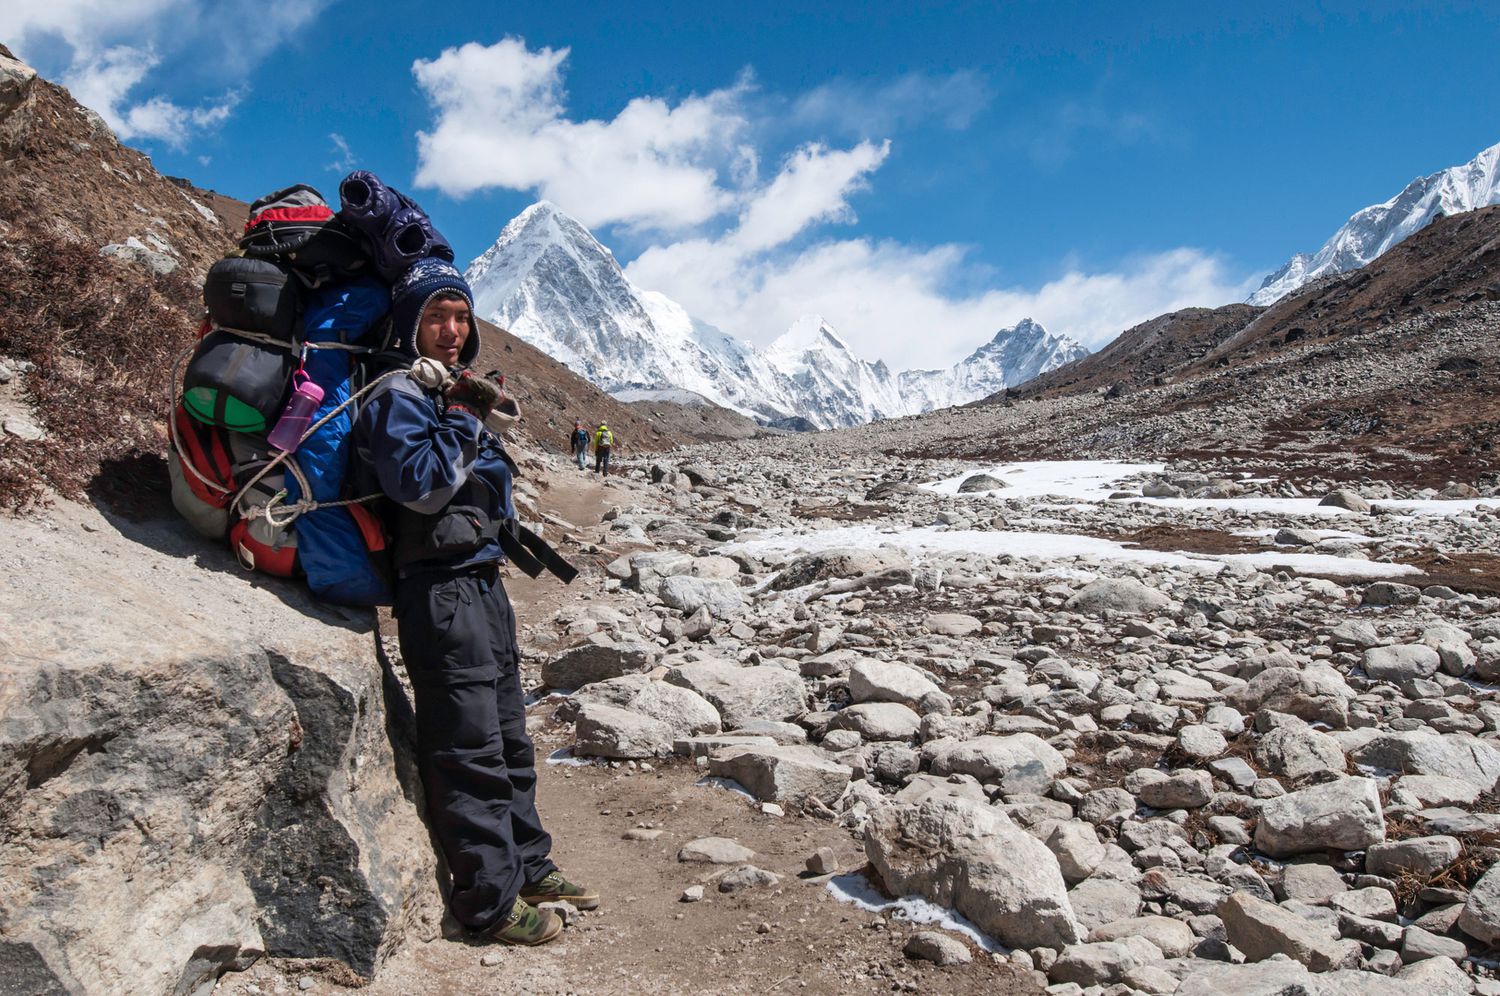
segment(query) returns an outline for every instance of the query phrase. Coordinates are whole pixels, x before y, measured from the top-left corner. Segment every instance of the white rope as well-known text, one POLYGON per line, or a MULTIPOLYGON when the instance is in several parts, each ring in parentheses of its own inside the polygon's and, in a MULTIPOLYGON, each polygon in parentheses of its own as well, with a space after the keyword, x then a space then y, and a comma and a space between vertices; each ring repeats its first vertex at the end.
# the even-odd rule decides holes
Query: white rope
MULTIPOLYGON (((355 505, 373 500, 378 494, 330 502, 320 502, 305 498, 290 504, 284 504, 287 492, 282 488, 264 505, 243 506, 243 502, 251 490, 274 468, 285 463, 304 495, 310 494, 310 488, 303 471, 295 460, 288 460, 293 451, 282 451, 263 465, 251 479, 234 494, 228 505, 234 513, 245 519, 262 518, 274 529, 283 529, 293 524, 301 515, 319 508, 355 505), (277 514, 278 507, 289 513, 284 516, 277 514)), ((231 493, 230 489, 204 476, 188 457, 176 426, 176 409, 182 399, 175 386, 181 383, 180 374, 183 363, 195 352, 196 345, 181 354, 174 364, 170 389, 171 404, 168 415, 169 437, 178 456, 180 465, 211 490, 227 495, 231 493)), ((413 374, 410 369, 395 369, 377 377, 310 426, 298 440, 298 447, 323 426, 382 382, 396 376, 413 374)), ((241 330, 225 329, 248 338, 265 338, 241 330)), ((320 348, 353 348, 340 344, 320 348)))
MULTIPOLYGON (((294 451, 282 451, 270 460, 239 490, 230 503, 232 508, 243 517, 250 518, 260 515, 274 528, 283 528, 293 523, 301 515, 321 507, 335 507, 362 503, 375 499, 379 494, 373 494, 354 499, 322 503, 305 498, 285 507, 291 514, 282 519, 275 516, 273 510, 285 493, 281 492, 264 506, 256 506, 242 512, 241 504, 247 493, 274 468, 285 462, 291 469, 304 495, 310 492, 299 466, 294 460, 288 461, 294 451)), ((310 426, 298 440, 298 447, 320 428, 382 382, 396 376, 410 375, 407 369, 397 369, 388 372, 371 381, 310 426)))

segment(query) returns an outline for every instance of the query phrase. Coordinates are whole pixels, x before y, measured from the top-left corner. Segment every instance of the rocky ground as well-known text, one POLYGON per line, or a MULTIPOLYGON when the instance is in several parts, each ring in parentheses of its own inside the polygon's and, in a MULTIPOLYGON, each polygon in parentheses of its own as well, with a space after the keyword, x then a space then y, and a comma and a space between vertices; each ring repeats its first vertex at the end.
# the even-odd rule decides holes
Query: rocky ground
MULTIPOLYGON (((545 765, 541 806, 558 828, 559 853, 605 891, 604 911, 580 915, 560 945, 528 952, 475 950, 439 936, 395 955, 374 983, 377 992, 419 977, 454 992, 500 980, 537 992, 867 990, 1239 993, 1500 993, 1490 946, 1500 939, 1500 872, 1489 872, 1499 838, 1500 706, 1492 681, 1500 674, 1500 500, 1459 485, 1441 493, 1367 481, 1324 494, 1216 465, 996 465, 819 454, 816 437, 802 447, 754 440, 635 465, 596 496, 607 507, 596 525, 564 476, 533 500, 555 512, 548 527, 596 569, 567 591, 517 585, 535 668, 534 728, 543 751, 578 762, 545 765), (910 923, 913 909, 951 916, 943 929, 910 923), (889 907, 877 913, 844 901, 852 891, 889 907)), ((226 992, 285 991, 303 976, 295 963, 224 977, 226 992)))

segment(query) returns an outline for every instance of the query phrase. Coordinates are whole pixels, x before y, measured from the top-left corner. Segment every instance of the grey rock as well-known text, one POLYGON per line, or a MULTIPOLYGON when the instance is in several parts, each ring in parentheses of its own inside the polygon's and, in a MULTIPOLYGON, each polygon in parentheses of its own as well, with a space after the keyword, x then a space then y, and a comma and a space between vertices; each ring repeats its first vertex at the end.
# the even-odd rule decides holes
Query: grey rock
POLYGON ((1198 942, 1191 928, 1184 921, 1162 916, 1150 915, 1119 920, 1104 924, 1090 931, 1089 940, 1094 942, 1117 940, 1133 936, 1143 937, 1153 943, 1165 958, 1185 957, 1198 942))
POLYGON ((1120 981, 1128 971, 1162 961, 1162 952, 1146 938, 1139 936, 1127 936, 1117 940, 1075 944, 1064 948, 1048 972, 1049 979, 1058 983, 1072 983, 1084 987, 1108 985, 1120 981))
POLYGON ((1275 905, 1238 891, 1220 903, 1218 914, 1224 922, 1228 941, 1245 954, 1247 961, 1259 961, 1278 954, 1287 955, 1316 973, 1355 966, 1359 956, 1359 946, 1332 939, 1306 920, 1275 905))
POLYGON ((972 959, 972 953, 964 943, 949 935, 938 931, 920 931, 909 938, 903 948, 903 952, 908 958, 929 961, 941 966, 948 966, 969 963, 972 959))
POLYGON ((908 741, 915 737, 919 731, 921 720, 917 713, 905 705, 895 702, 862 702, 841 710, 830 725, 831 730, 853 730, 869 741, 908 741))
POLYGON ((897 895, 917 894, 964 914, 981 930, 1010 947, 1063 947, 1081 940, 1084 932, 1073 913, 1056 860, 1041 843, 992 809, 965 800, 929 798, 917 806, 893 805, 876 810, 866 828, 866 853, 889 893, 897 895))
POLYGON ((1345 755, 1337 740, 1312 728, 1299 725, 1287 725, 1271 731, 1256 744, 1255 753, 1257 761, 1274 775, 1296 780, 1329 772, 1344 775, 1347 765, 1345 755))
POLYGON ((1091 877, 1071 889, 1068 894, 1069 901, 1079 922, 1087 932, 1108 923, 1133 918, 1139 913, 1142 907, 1142 897, 1140 891, 1135 885, 1128 882, 1097 877, 1091 877))
POLYGON ((1339 508, 1358 513, 1369 513, 1371 509, 1370 503, 1353 491, 1347 490, 1337 490, 1324 497, 1318 505, 1339 508))
MULTIPOLYGON (((869 659, 856 662, 850 669, 848 681, 851 701, 856 704, 867 702, 898 702, 921 712, 931 711, 929 707, 934 703, 949 704, 949 698, 936 684, 916 669, 898 664, 869 659)), ((947 712, 946 707, 937 711, 947 712)))
POLYGON ((778 746, 767 748, 724 748, 710 756, 709 770, 712 775, 734 779, 760 801, 801 803, 814 799, 826 805, 835 802, 847 786, 852 774, 851 769, 830 759, 824 752, 805 746, 778 746))
POLYGON ((671 668, 664 677, 667 682, 690 689, 713 705, 726 729, 735 729, 755 720, 784 721, 794 719, 806 711, 805 686, 796 674, 774 666, 741 667, 716 661, 700 661, 671 668))
POLYGON ((683 862, 718 864, 740 864, 752 861, 756 853, 730 838, 714 837, 691 840, 678 851, 677 860, 683 862))
POLYGON ((1203 807, 1212 796, 1212 779, 1208 772, 1197 770, 1182 770, 1174 773, 1169 777, 1143 785, 1138 794, 1139 800, 1155 809, 1190 809, 1203 807))
POLYGON ((976 473, 965 478, 958 487, 958 493, 978 493, 1007 488, 1009 484, 1003 480, 984 473, 976 473))
POLYGON ((587 685, 574 694, 574 700, 581 704, 592 702, 630 711, 664 723, 670 728, 675 738, 690 737, 720 732, 719 712, 708 701, 687 688, 649 679, 646 675, 627 675, 623 677, 587 685))
POLYGON ((1376 781, 1368 778, 1342 778, 1294 792, 1266 801, 1261 810, 1255 836, 1255 846, 1275 858, 1324 849, 1361 850, 1384 840, 1385 823, 1376 781))
POLYGON ((657 594, 665 604, 688 615, 705 608, 714 619, 732 619, 741 611, 744 601, 738 587, 734 582, 686 575, 675 575, 663 579, 657 588, 657 594))
POLYGON ((969 741, 929 743, 923 746, 923 755, 932 773, 940 775, 957 773, 970 774, 982 782, 999 782, 1006 793, 1030 792, 1041 795, 1066 769, 1066 761, 1057 750, 1032 734, 1021 733, 1007 736, 982 736, 969 741))
POLYGON ((1129 615, 1156 614, 1170 610, 1174 603, 1167 596, 1132 579, 1124 578, 1099 578, 1090 582, 1068 599, 1064 606, 1069 610, 1091 615, 1104 615, 1108 614, 1129 615))
POLYGON ((1380 581, 1367 586, 1363 595, 1362 604, 1376 606, 1416 605, 1420 600, 1421 592, 1417 587, 1396 582, 1380 581))
POLYGON ((1077 821, 1060 822, 1045 839, 1045 844, 1056 858, 1065 882, 1071 887, 1091 875, 1103 861, 1106 853, 1104 845, 1100 843, 1092 825, 1077 821))
POLYGON ((1370 677, 1399 683, 1415 678, 1427 678, 1436 673, 1442 661, 1438 652, 1432 648, 1421 644, 1378 647, 1364 651, 1363 668, 1370 677))
POLYGON ((1437 775, 1457 779, 1473 786, 1482 792, 1492 790, 1500 779, 1500 751, 1490 742, 1465 734, 1439 734, 1427 731, 1391 732, 1381 731, 1370 736, 1348 752, 1351 759, 1360 764, 1386 769, 1410 775, 1437 775))
POLYGON ((610 645, 586 644, 566 650, 545 662, 542 668, 542 681, 547 687, 561 689, 578 689, 591 684, 646 670, 657 655, 656 649, 646 644, 631 643, 610 645))
POLYGON ((1475 993, 1475 980, 1462 970, 1452 957, 1430 957, 1407 965, 1396 973, 1396 978, 1405 983, 1418 987, 1434 996, 1449 996, 1453 994, 1475 993))
POLYGON ((643 715, 606 705, 587 703, 580 708, 576 722, 576 741, 574 752, 579 755, 616 759, 641 759, 666 756, 672 752, 674 732, 667 724, 643 715))
POLYGON ((1428 878, 1458 859, 1461 852, 1461 844, 1456 837, 1437 835, 1371 845, 1366 854, 1366 870, 1372 874, 1394 879, 1404 871, 1428 878))
POLYGON ((718 891, 725 894, 731 894, 755 888, 773 887, 779 884, 780 877, 769 871, 750 865, 746 865, 734 869, 724 875, 718 882, 718 891))
POLYGON ((1467 956, 1467 949, 1463 942, 1455 939, 1434 934, 1415 926, 1409 926, 1404 931, 1400 951, 1402 960, 1408 964, 1431 958, 1445 958, 1462 959, 1467 956))
POLYGON ((824 846, 819 848, 805 860, 805 866, 807 871, 814 875, 823 875, 830 874, 838 870, 839 866, 838 858, 832 848, 824 846))
POLYGON ((1486 944, 1493 944, 1500 939, 1500 866, 1492 866, 1474 885, 1457 921, 1458 927, 1468 935, 1486 944))

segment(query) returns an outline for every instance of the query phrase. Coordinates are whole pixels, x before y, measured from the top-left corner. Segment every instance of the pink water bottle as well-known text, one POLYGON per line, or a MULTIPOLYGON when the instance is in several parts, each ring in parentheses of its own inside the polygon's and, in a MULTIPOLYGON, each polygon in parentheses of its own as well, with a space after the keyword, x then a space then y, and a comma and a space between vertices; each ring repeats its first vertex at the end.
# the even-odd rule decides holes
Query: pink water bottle
POLYGON ((267 437, 267 441, 271 446, 288 453, 295 451, 312 420, 314 414, 323 400, 325 391, 300 369, 294 376, 294 391, 284 411, 267 437))

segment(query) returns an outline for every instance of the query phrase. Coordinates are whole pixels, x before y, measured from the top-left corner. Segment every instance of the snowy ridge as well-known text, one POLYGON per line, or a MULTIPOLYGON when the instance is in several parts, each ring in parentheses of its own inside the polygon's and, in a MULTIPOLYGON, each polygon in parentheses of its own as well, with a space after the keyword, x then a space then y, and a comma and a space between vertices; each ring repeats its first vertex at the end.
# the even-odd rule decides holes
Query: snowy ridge
POLYGON ((1468 162, 1413 181, 1393 199, 1357 211, 1315 254, 1296 253, 1284 266, 1266 277, 1260 288, 1246 300, 1252 305, 1269 305, 1307 283, 1322 277, 1362 267, 1429 223, 1436 215, 1451 215, 1500 203, 1500 143, 1487 149, 1468 162))
POLYGON ((690 392, 768 424, 809 425, 824 429, 917 413, 977 400, 1087 354, 1083 347, 1028 320, 1001 332, 953 368, 893 374, 883 362, 863 360, 821 316, 804 316, 763 351, 697 319, 665 295, 633 286, 613 256, 587 229, 546 200, 532 205, 505 226, 495 244, 470 264, 466 272, 479 314, 556 358, 617 397, 660 391, 690 392))

